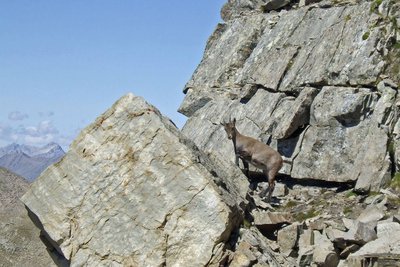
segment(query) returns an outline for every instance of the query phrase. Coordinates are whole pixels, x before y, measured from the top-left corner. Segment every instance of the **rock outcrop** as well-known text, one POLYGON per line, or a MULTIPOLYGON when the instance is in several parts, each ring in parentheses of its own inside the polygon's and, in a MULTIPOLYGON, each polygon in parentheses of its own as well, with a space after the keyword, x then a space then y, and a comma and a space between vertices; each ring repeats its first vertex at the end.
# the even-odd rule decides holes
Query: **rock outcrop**
POLYGON ((281 171, 294 178, 353 183, 358 192, 378 191, 381 187, 388 184, 393 173, 400 164, 395 162, 398 157, 398 122, 399 116, 397 91, 400 80, 397 61, 400 54, 399 3, 393 0, 373 1, 292 1, 288 6, 269 9, 262 8, 275 1, 229 1, 222 10, 223 23, 219 24, 207 44, 203 59, 184 89, 186 96, 179 110, 189 118, 182 132, 191 137, 200 148, 209 151, 217 151, 225 158, 232 158, 232 149, 218 123, 230 117, 237 117, 239 132, 267 141, 292 162, 281 171))
MULTIPOLYGON (((208 41, 202 61, 184 88, 185 98, 178 110, 189 118, 181 132, 193 140, 200 149, 215 157, 234 162, 233 143, 226 138, 221 122, 236 118, 238 130, 242 133, 259 139, 277 149, 285 158, 281 181, 289 186, 289 191, 275 196, 271 206, 265 203, 258 197, 259 190, 253 181, 259 178, 256 171, 251 173, 250 182, 256 190, 250 194, 250 229, 256 228, 266 237, 269 249, 296 260, 295 266, 364 266, 368 263, 393 265, 399 261, 398 247, 390 244, 387 233, 399 235, 399 223, 394 219, 387 223, 382 217, 398 216, 397 204, 400 196, 399 174, 400 170, 400 116, 398 91, 400 82, 400 2, 391 0, 374 1, 358 0, 303 0, 299 1, 229 0, 221 10, 222 20, 208 41), (396 190, 377 194, 390 184, 396 190), (371 196, 362 198, 354 193, 371 196), (319 185, 318 189, 306 185, 319 185), (281 215, 292 214, 293 218, 281 215)), ((243 259, 241 266, 252 266, 255 262, 244 252, 235 252, 234 264, 243 259)), ((236 249, 247 251, 245 243, 236 249)))

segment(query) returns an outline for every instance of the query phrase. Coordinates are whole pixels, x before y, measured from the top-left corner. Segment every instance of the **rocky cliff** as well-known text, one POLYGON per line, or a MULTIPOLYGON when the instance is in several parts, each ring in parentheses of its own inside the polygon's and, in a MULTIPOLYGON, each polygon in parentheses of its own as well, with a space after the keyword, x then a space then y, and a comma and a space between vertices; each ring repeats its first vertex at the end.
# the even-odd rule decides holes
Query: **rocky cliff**
POLYGON ((312 179, 339 182, 354 182, 356 190, 360 192, 377 191, 389 182, 392 174, 398 170, 397 156, 398 112, 397 90, 399 81, 400 34, 399 29, 400 5, 399 1, 337 1, 243 1, 228 1, 222 9, 222 16, 226 22, 220 24, 208 41, 204 57, 184 90, 186 95, 179 111, 190 118, 182 130, 186 135, 193 137, 197 145, 202 149, 219 152, 227 157, 232 157, 231 146, 218 122, 235 116, 239 123, 238 129, 248 135, 254 136, 267 142, 272 140, 272 145, 292 162, 285 167, 284 173, 298 179, 312 179), (282 6, 272 8, 274 2, 279 2, 282 6))
POLYGON ((400 3, 389 0, 370 1, 266 0, 229 0, 221 10, 225 22, 220 24, 208 41, 203 59, 184 90, 186 96, 179 110, 189 118, 181 132, 153 106, 131 94, 122 98, 79 135, 64 158, 46 170, 22 198, 32 218, 51 247, 72 266, 352 266, 396 266, 400 259, 400 247, 396 244, 400 231, 400 175, 393 177, 399 167, 400 129, 397 92, 399 81, 399 21, 400 3), (251 170, 249 180, 234 164, 232 143, 227 139, 220 122, 233 117, 237 118, 239 131, 271 144, 287 159, 275 190, 271 204, 266 203, 257 195, 266 179, 255 169, 251 170))
POLYGON ((181 132, 193 139, 200 149, 217 157, 234 162, 232 142, 228 140, 220 122, 236 117, 240 133, 258 138, 278 150, 286 159, 280 180, 284 183, 276 199, 275 207, 267 206, 257 199, 257 194, 252 195, 251 220, 267 236, 272 232, 271 225, 289 223, 280 217, 281 212, 287 212, 295 217, 291 224, 278 230, 278 235, 268 237, 276 240, 279 252, 297 259, 296 264, 300 266, 338 266, 363 266, 369 264, 395 266, 400 259, 398 246, 388 246, 391 241, 381 230, 388 226, 387 232, 399 236, 397 209, 400 194, 397 188, 399 167, 400 121, 398 88, 400 80, 400 2, 391 0, 361 1, 343 0, 322 1, 318 0, 284 1, 265 0, 237 1, 227 1, 220 14, 224 20, 209 39, 201 62, 184 89, 185 99, 178 110, 189 118, 181 132), (368 221, 362 219, 364 209, 376 216, 368 221), (381 190, 391 184, 390 191, 381 190), (381 218, 392 218, 386 222, 381 218))

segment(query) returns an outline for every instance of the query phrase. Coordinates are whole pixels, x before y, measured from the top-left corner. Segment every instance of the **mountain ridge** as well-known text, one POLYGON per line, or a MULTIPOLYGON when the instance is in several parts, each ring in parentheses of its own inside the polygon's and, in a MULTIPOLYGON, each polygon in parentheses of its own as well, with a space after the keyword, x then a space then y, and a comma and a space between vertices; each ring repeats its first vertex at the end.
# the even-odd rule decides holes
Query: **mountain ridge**
POLYGON ((43 170, 47 168, 50 165, 60 160, 65 154, 61 146, 56 143, 52 142, 51 143, 38 147, 14 143, 11 144, 4 147, 0 148, 0 167, 3 167, 23 177, 28 181, 31 182, 39 176, 43 170))

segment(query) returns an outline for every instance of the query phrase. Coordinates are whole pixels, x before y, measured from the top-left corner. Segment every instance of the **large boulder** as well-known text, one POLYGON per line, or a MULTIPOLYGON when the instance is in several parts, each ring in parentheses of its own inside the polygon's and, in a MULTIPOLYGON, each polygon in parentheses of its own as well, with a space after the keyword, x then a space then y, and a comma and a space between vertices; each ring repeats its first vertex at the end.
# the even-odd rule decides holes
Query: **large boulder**
POLYGON ((156 108, 147 103, 141 98, 128 93, 84 130, 72 144, 68 153, 61 161, 47 169, 32 185, 22 199, 36 224, 40 227, 51 245, 74 266, 203 266, 209 263, 219 264, 224 258, 224 251, 229 248, 228 241, 233 231, 238 228, 243 219, 243 210, 248 183, 242 173, 225 162, 217 164, 196 148, 194 144, 185 138, 168 119, 162 116, 156 108))
POLYGON ((393 108, 395 97, 395 90, 388 88, 379 99, 379 94, 366 88, 332 87, 324 87, 314 100, 311 109, 311 115, 310 126, 305 133, 299 152, 293 162, 292 176, 298 178, 311 178, 336 182, 357 181, 356 189, 360 191, 367 191, 371 190, 378 191, 381 186, 387 184, 390 179, 391 165, 387 144, 389 139, 387 128, 393 124, 393 108))

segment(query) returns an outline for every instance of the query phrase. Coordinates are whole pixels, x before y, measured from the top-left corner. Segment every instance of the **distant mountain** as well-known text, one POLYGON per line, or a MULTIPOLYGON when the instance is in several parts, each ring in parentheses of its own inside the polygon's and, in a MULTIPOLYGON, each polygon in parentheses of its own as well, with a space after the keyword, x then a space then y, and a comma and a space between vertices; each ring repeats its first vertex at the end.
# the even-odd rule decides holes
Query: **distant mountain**
POLYGON ((23 145, 13 143, 13 144, 0 148, 0 167, 3 167, 23 177, 29 181, 32 181, 40 175, 42 171, 46 169, 50 165, 58 161, 63 157, 65 153, 59 145, 55 143, 50 143, 42 147, 37 147, 33 146, 23 145))

